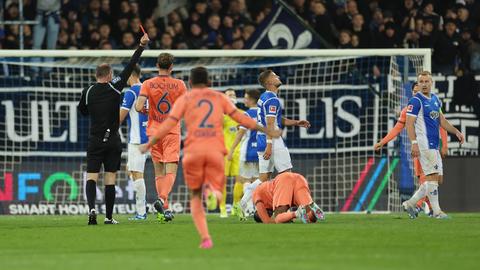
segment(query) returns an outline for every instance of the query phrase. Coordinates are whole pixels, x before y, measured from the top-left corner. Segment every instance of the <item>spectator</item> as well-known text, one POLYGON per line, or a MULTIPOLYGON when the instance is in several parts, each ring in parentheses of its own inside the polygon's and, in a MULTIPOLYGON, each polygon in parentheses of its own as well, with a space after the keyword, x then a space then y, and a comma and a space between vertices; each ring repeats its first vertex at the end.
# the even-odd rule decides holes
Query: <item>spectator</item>
POLYGON ((57 44, 57 49, 69 49, 71 45, 69 40, 69 36, 67 32, 65 30, 61 30, 59 34, 57 44))
POLYGON ((389 22, 385 24, 385 29, 382 35, 380 36, 377 47, 382 48, 400 48, 401 46, 400 40, 396 30, 395 25, 393 22, 389 22))
POLYGON ((134 35, 132 32, 124 32, 122 36, 122 42, 120 48, 121 49, 134 49, 136 46, 134 35))
POLYGON ((321 1, 317 0, 311 2, 310 6, 312 14, 312 17, 310 22, 315 31, 323 37, 328 43, 332 45, 336 44, 336 37, 337 29, 336 29, 332 19, 329 14, 324 4, 321 1))
POLYGON ((428 0, 430 1, 424 1, 423 8, 421 15, 424 19, 424 20, 428 20, 432 21, 434 27, 434 31, 437 31, 442 29, 442 19, 434 10, 434 4, 432 0, 428 0))
POLYGON ((419 42, 419 47, 422 48, 433 48, 436 42, 437 38, 437 34, 434 30, 434 26, 432 21, 430 20, 424 20, 422 19, 423 22, 422 31, 420 35, 419 42))
POLYGON ((59 31, 60 13, 60 9, 61 5, 60 0, 53 0, 51 1, 37 1, 37 14, 36 19, 37 23, 34 28, 34 32, 33 49, 42 49, 43 42, 46 36, 46 49, 55 49, 57 41, 59 31))
POLYGON ((224 17, 223 22, 221 33, 224 39, 224 42, 227 44, 232 44, 233 40, 233 34, 234 30, 233 19, 228 15, 224 17))
POLYGON ((133 17, 130 21, 130 30, 134 35, 135 40, 136 40, 140 39, 143 35, 143 33, 140 28, 141 22, 140 18, 137 16, 138 17, 133 17))
POLYGON ((197 24, 192 24, 190 27, 190 35, 187 42, 189 46, 189 48, 195 49, 199 49, 204 47, 203 46, 205 45, 205 38, 202 32, 202 31, 201 27, 197 24))
POLYGON ((248 24, 249 25, 245 25, 242 30, 242 39, 245 41, 247 41, 255 31, 255 26, 248 24))
POLYGON ((171 34, 167 33, 163 33, 161 37, 161 40, 160 49, 169 49, 167 50, 173 49, 173 39, 171 34))
POLYGON ((433 55, 433 68, 434 72, 442 73, 444 75, 449 75, 453 74, 455 66, 458 64, 459 56, 459 50, 460 40, 459 36, 457 32, 457 27, 454 20, 449 20, 445 22, 445 30, 440 34, 438 39, 435 43, 433 55))
POLYGON ((208 21, 208 28, 206 44, 208 48, 216 48, 215 44, 217 40, 217 36, 220 35, 220 25, 221 23, 220 18, 217 14, 213 14, 209 16, 208 21))
POLYGON ((358 39, 358 44, 359 48, 368 48, 370 45, 370 34, 364 25, 364 20, 363 16, 359 13, 356 14, 352 16, 352 24, 351 31, 352 29, 352 34, 356 35, 358 39))
POLYGON ((352 48, 351 39, 351 32, 348 30, 344 30, 341 30, 339 36, 339 43, 338 48, 341 49, 348 49, 352 48))
POLYGON ((109 24, 104 23, 100 25, 99 30, 100 39, 100 43, 104 42, 108 42, 112 47, 116 47, 114 46, 115 42, 114 40, 111 36, 111 29, 109 24))

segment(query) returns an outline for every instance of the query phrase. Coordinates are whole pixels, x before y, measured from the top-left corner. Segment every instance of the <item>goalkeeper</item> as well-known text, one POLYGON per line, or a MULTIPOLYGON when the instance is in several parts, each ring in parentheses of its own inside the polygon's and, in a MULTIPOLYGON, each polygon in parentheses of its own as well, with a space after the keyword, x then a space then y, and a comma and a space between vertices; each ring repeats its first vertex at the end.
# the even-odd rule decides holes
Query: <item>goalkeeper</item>
POLYGON ((88 225, 97 225, 95 203, 97 182, 102 163, 104 168, 105 200, 106 217, 103 224, 119 224, 116 220, 112 218, 112 214, 115 201, 115 192, 116 172, 120 169, 122 146, 118 132, 119 126, 119 106, 121 102, 121 91, 126 85, 127 81, 131 74, 149 40, 148 35, 144 34, 140 41, 140 45, 136 50, 125 68, 117 77, 113 78, 113 72, 111 66, 106 63, 98 65, 96 69, 96 82, 83 90, 78 106, 79 111, 83 115, 89 115, 90 120, 89 137, 87 152, 87 180, 85 189, 89 210, 89 216, 88 225))

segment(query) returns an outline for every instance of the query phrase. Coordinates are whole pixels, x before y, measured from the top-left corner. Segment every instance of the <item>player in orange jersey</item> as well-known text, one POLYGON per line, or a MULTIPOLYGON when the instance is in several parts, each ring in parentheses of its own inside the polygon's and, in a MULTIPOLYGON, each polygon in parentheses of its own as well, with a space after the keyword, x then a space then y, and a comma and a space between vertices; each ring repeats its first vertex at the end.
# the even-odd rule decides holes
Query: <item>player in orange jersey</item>
POLYGON ((222 196, 222 190, 225 183, 224 170, 224 157, 227 152, 224 142, 223 133, 223 118, 225 114, 231 117, 240 124, 250 129, 256 129, 277 138, 281 135, 281 130, 269 130, 256 124, 256 121, 240 112, 224 94, 207 88, 210 84, 207 69, 203 67, 196 67, 191 70, 190 79, 192 90, 178 99, 169 116, 157 129, 152 135, 148 144, 143 145, 142 151, 144 152, 167 134, 171 128, 176 126, 183 116, 188 133, 184 143, 184 150, 183 165, 185 181, 191 192, 190 206, 195 225, 201 237, 201 243, 200 248, 213 248, 213 243, 209 234, 204 210, 202 204, 202 187, 208 192, 210 198, 215 196, 215 208, 222 196))
POLYGON ((301 219, 303 223, 315 222, 318 220, 325 220, 324 213, 312 199, 306 179, 300 174, 289 172, 285 172, 278 175, 271 181, 263 182, 257 187, 253 193, 253 200, 259 217, 263 223, 284 223, 289 222, 295 218, 301 219), (299 206, 295 212, 288 211, 291 206, 299 206), (268 209, 273 209, 273 215, 270 217, 268 213, 268 209))
MULTIPOLYGON (((396 138, 405 127, 407 112, 407 106, 401 110, 400 116, 392 130, 379 142, 374 145, 374 150, 378 151, 385 145, 392 140, 396 138)), ((425 179, 426 178, 419 161, 418 158, 414 158, 414 172, 418 179, 420 185, 424 183, 425 179)), ((445 129, 441 128, 440 127, 441 147, 441 152, 442 158, 445 158, 448 150, 447 133, 445 129)), ((422 208, 423 203, 426 202, 429 208, 432 209, 429 202, 427 196, 417 202, 417 212, 419 212, 422 208)), ((417 81, 412 84, 412 90, 413 94, 417 93, 419 89, 417 81)), ((442 175, 439 179, 443 180, 442 175)))
MULTIPOLYGON (((186 93, 186 87, 184 81, 170 77, 173 68, 174 56, 168 53, 161 53, 158 58, 157 65, 159 71, 156 77, 146 80, 142 85, 139 97, 136 106, 136 111, 142 111, 148 98, 148 114, 147 135, 152 136, 154 130, 163 122, 167 119, 172 108, 179 97, 186 93)), ((169 210, 168 201, 168 196, 172 189, 176 176, 178 165, 180 150, 180 125, 178 122, 164 138, 152 146, 151 153, 155 171, 155 182, 158 198, 153 205, 157 212, 157 219, 162 222, 173 220, 173 213, 169 210)))

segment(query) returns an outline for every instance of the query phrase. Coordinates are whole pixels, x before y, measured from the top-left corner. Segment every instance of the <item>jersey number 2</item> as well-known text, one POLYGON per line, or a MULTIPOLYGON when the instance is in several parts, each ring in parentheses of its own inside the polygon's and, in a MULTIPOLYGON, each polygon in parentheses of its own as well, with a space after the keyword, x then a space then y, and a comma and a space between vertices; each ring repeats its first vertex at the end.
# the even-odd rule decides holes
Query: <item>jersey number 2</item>
POLYGON ((201 107, 203 103, 204 104, 208 104, 206 105, 210 108, 209 109, 207 113, 202 120, 199 126, 199 128, 213 128, 213 124, 208 124, 207 122, 213 110, 213 105, 211 101, 204 99, 202 99, 198 102, 197 107, 201 107))

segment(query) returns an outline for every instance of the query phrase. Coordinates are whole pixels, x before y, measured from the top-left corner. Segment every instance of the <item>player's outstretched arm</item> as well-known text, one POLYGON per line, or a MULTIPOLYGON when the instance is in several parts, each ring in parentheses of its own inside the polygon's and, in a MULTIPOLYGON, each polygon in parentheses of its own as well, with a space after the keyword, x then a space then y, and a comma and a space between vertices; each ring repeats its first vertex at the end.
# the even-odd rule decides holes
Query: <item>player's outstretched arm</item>
POLYGON ((237 131, 236 136, 227 156, 227 160, 232 160, 233 158, 233 153, 235 149, 238 145, 246 132, 247 131, 243 128, 241 128, 237 131))
POLYGON ((296 120, 290 119, 283 117, 282 118, 282 124, 285 126, 297 126, 301 127, 308 128, 311 126, 309 122, 310 121, 304 120, 296 120))
POLYGON ((127 82, 127 81, 131 74, 135 65, 137 64, 143 51, 148 44, 149 40, 148 34, 144 34, 141 39, 140 41, 140 45, 136 50, 132 56, 129 62, 122 71, 119 76, 114 78, 112 81, 112 83, 115 88, 120 90, 124 88, 127 82))
POLYGON ((447 120, 446 119, 443 114, 444 113, 440 113, 440 124, 442 128, 443 128, 450 133, 455 134, 458 139, 459 139, 461 145, 462 144, 464 143, 464 135, 447 120))
POLYGON ((392 140, 396 138, 401 131, 402 131, 405 126, 405 123, 403 122, 397 121, 397 122, 393 128, 393 129, 388 132, 386 136, 382 138, 382 140, 374 145, 374 149, 375 151, 379 151, 382 147, 392 140))

